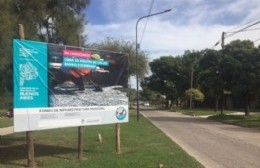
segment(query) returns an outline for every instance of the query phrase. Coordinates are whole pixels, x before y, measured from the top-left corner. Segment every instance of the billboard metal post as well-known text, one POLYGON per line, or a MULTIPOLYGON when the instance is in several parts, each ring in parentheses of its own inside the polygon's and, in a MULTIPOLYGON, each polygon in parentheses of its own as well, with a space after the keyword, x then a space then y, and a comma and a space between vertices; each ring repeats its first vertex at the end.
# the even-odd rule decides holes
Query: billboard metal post
MULTIPOLYGON (((28 167, 34 167, 35 163, 34 158, 34 147, 33 140, 32 131, 26 131, 26 135, 27 151, 27 161, 28 167)), ((19 37, 22 41, 23 40, 25 39, 24 28, 22 24, 17 25, 19 26, 19 37)))

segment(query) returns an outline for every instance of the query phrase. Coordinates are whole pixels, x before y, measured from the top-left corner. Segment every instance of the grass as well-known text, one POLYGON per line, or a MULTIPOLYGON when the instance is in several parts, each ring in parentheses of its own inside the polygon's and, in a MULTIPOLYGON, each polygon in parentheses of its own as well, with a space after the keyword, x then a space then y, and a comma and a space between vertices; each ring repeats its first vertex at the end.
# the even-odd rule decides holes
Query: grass
POLYGON ((187 115, 198 116, 211 115, 215 115, 221 113, 219 112, 215 112, 214 110, 210 109, 200 109, 202 108, 198 109, 183 109, 179 108, 181 109, 175 109, 175 111, 177 111, 187 115))
POLYGON ((11 119, 6 116, 6 111, 4 110, 0 110, 0 128, 9 127, 7 126, 12 126, 13 124, 13 120, 11 117, 11 119))
POLYGON ((0 128, 8 127, 13 125, 13 119, 12 118, 2 117, 4 118, 0 118, 0 128))
POLYGON ((0 117, 5 117, 6 115, 6 110, 2 109, 0 109, 0 117))
MULTIPOLYGON (((80 167, 103 168, 132 168, 134 167, 139 168, 143 167, 148 168, 155 168, 162 164, 168 168, 174 167, 181 168, 199 168, 203 166, 186 153, 177 145, 173 142, 163 133, 142 116, 139 122, 136 121, 136 117, 132 112, 129 119, 131 121, 128 123, 121 124, 121 153, 117 154, 115 151, 115 124, 84 127, 84 159, 80 161, 76 159, 77 155, 77 128, 67 128, 47 130, 33 132, 34 143, 35 147, 35 159, 38 167, 59 168, 80 167), (102 133, 103 143, 99 144, 98 137, 98 133, 102 133)), ((3 137, 1 138, 0 153, 0 167, 22 167, 26 166, 27 160, 25 140, 25 133, 15 133, 15 134, 3 137)))
POLYGON ((193 110, 187 109, 177 109, 178 112, 182 112, 183 114, 195 116, 200 116, 209 115, 209 119, 213 119, 214 120, 223 122, 240 126, 247 127, 260 127, 260 115, 253 115, 251 114, 250 116, 240 115, 232 115, 232 111, 230 111, 224 110, 224 115, 222 115, 221 116, 220 111, 216 112, 214 110, 206 109, 191 109, 193 110))
POLYGON ((210 116, 209 119, 213 119, 214 120, 219 121, 236 125, 247 127, 259 127, 260 129, 260 115, 252 115, 248 116, 242 115, 227 115, 223 114, 225 115, 220 115, 210 116))

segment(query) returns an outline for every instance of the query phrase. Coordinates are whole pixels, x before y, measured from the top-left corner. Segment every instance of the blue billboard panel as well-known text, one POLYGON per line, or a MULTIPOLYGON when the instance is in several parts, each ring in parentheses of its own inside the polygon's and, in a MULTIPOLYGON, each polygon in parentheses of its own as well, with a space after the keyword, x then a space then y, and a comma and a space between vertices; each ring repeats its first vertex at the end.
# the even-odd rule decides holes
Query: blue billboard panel
POLYGON ((22 108, 43 107, 48 107, 48 76, 47 47, 47 43, 41 43, 29 41, 17 40, 13 40, 14 52, 14 60, 13 64, 14 68, 14 108, 22 108))

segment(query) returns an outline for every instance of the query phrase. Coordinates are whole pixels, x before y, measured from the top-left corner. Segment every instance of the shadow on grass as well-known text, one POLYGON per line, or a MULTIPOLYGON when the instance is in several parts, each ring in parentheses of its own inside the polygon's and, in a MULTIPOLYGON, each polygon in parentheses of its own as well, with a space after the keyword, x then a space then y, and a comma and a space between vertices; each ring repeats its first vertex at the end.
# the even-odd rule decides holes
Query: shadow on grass
MULTIPOLYGON (((27 166, 20 163, 15 162, 16 160, 20 160, 27 159, 27 150, 25 142, 23 144, 19 144, 13 145, 2 146, 2 142, 1 141, 0 152, 0 162, 3 164, 13 165, 19 167, 23 166, 21 167, 27 166)), ((53 156, 61 154, 64 154, 75 153, 76 156, 77 150, 77 149, 69 147, 58 146, 54 145, 36 144, 34 144, 35 153, 35 157, 49 156, 53 156)), ((70 158, 65 158, 68 159, 72 159, 70 158)))

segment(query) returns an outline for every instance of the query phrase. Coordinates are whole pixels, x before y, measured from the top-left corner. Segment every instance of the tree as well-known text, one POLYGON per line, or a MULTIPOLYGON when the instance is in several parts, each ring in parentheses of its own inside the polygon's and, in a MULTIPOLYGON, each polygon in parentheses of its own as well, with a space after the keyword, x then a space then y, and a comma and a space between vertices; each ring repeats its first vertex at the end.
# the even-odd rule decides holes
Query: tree
POLYGON ((89 3, 89 0, 45 0, 39 1, 17 0, 9 1, 11 0, 0 0, 0 22, 4 24, 0 24, 0 51, 1 55, 0 74, 0 91, 1 95, 9 95, 12 90, 13 77, 12 76, 12 40, 15 38, 19 38, 18 33, 18 24, 23 24, 25 28, 26 39, 48 42, 65 44, 72 45, 77 45, 77 35, 82 33, 82 29, 84 24, 84 13, 83 11, 89 3))
POLYGON ((155 92, 148 88, 147 85, 144 84, 144 82, 141 82, 142 91, 141 89, 140 94, 140 99, 144 101, 148 101, 152 103, 155 103, 158 93, 155 92))
MULTIPOLYGON (((197 85, 199 70, 199 65, 198 63, 201 57, 203 52, 197 51, 188 51, 190 50, 186 51, 182 57, 182 64, 183 68, 181 77, 182 76, 181 80, 182 80, 181 84, 182 84, 180 88, 179 89, 183 94, 183 96, 185 100, 185 95, 184 95, 187 89, 191 89, 199 87, 197 85)), ((192 107, 192 102, 193 98, 191 96, 190 98, 190 107, 192 107)))
POLYGON ((84 14, 82 10, 89 4, 89 0, 49 0, 35 1, 19 0, 14 1, 15 12, 17 15, 17 22, 25 25, 25 29, 26 37, 30 39, 34 39, 47 42, 67 44, 68 45, 77 45, 77 34, 82 33, 82 29, 84 24, 84 14))
MULTIPOLYGON (((127 53, 129 57, 129 76, 135 75, 136 73, 136 64, 135 47, 135 43, 133 42, 120 39, 107 38, 102 41, 90 44, 87 44, 86 47, 101 50, 107 50, 116 52, 120 52, 127 53)), ((147 54, 143 51, 139 51, 138 58, 138 67, 137 71, 140 78, 141 79, 143 79, 145 75, 148 71, 148 61, 147 54)))
POLYGON ((240 40, 236 40, 229 43, 231 44, 226 45, 223 52, 239 62, 240 64, 232 71, 236 71, 237 75, 236 74, 236 78, 233 79, 232 88, 232 92, 235 94, 239 95, 244 98, 244 101, 245 115, 249 115, 249 96, 255 94, 259 93, 260 82, 259 79, 259 63, 260 61, 259 50, 254 47, 254 43, 252 41, 246 40, 242 41, 240 40))
POLYGON ((14 1, 4 0, 0 0, 0 22, 2 23, 0 26, 0 53, 1 53, 0 57, 1 61, 0 66, 0 90, 1 96, 2 98, 1 103, 5 104, 11 100, 11 94, 13 86, 12 77, 12 40, 16 33, 15 27, 16 28, 17 26, 15 22, 14 22, 17 16, 16 15, 14 11, 13 2, 14 1))
POLYGON ((186 99, 187 101, 190 97, 191 96, 193 97, 191 98, 197 102, 202 102, 204 101, 204 97, 205 97, 203 93, 198 89, 190 88, 192 89, 189 89, 185 91, 186 99))
POLYGON ((220 51, 212 50, 205 50, 202 58, 200 59, 199 64, 200 71, 198 80, 199 86, 205 94, 209 97, 214 97, 215 101, 215 110, 216 112, 218 110, 219 100, 221 96, 223 99, 224 82, 222 77, 223 71, 222 73, 222 69, 219 68, 221 60, 221 55, 220 51))
POLYGON ((133 102, 136 101, 137 96, 137 92, 136 89, 133 89, 129 87, 128 92, 129 102, 133 102))
POLYGON ((156 91, 164 95, 166 95, 167 100, 171 100, 172 103, 175 98, 176 102, 179 102, 176 100, 180 97, 181 93, 178 89, 181 85, 180 80, 181 82, 181 75, 180 77, 182 67, 181 66, 181 58, 179 57, 165 56, 163 57, 158 58, 160 59, 156 59, 150 63, 150 67, 152 72, 152 74, 149 80, 148 86, 151 90, 156 91))

